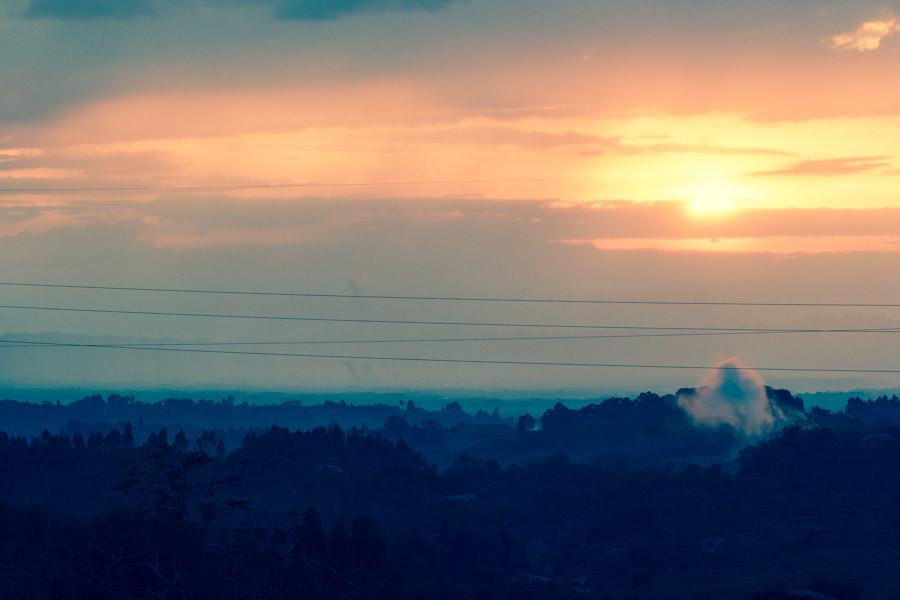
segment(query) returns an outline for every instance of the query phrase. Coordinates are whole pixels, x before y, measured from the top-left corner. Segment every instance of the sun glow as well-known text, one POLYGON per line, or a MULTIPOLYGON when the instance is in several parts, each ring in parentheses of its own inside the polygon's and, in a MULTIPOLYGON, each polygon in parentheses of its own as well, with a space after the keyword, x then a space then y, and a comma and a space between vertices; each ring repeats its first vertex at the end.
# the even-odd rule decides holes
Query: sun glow
POLYGON ((690 200, 689 209, 692 213, 700 214, 729 212, 737 208, 736 199, 743 195, 742 190, 732 183, 720 180, 708 180, 696 184, 683 190, 683 195, 690 200))

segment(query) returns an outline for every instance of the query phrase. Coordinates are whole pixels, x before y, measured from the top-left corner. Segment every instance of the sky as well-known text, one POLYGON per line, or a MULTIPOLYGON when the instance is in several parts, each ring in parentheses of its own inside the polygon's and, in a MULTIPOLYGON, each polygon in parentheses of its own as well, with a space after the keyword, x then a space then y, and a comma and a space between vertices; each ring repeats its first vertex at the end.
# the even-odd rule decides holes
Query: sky
MULTIPOLYGON (((5 282, 411 295, 727 301, 899 303, 900 287, 900 3, 863 1, 535 0, 8 0, 0 5, 0 266, 5 282)), ((157 385, 303 389, 502 389, 664 390, 702 381, 701 371, 466 365, 9 347, 0 349, 0 382, 25 385, 157 385)), ((663 326, 831 328, 900 327, 900 309, 549 305, 280 298, 70 290, 0 286, 0 304, 187 312, 332 316, 342 318, 663 326)), ((891 333, 660 338, 291 346, 289 352, 539 361, 713 365, 733 357, 750 366, 894 369, 900 362, 891 333)), ((6 340, 282 341, 528 335, 528 328, 330 323, 109 315, 0 308, 0 336, 6 340)), ((810 390, 898 384, 897 375, 762 373, 767 382, 810 390)))

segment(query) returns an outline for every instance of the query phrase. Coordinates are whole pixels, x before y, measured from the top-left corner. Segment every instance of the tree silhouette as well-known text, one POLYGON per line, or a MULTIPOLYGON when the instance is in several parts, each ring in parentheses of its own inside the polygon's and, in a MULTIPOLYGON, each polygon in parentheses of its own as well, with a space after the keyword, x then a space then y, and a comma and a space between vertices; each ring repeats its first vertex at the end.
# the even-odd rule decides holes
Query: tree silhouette
POLYGON ((531 431, 535 428, 536 424, 535 420, 533 416, 529 414, 526 414, 519 417, 516 423, 516 429, 521 432, 531 431))

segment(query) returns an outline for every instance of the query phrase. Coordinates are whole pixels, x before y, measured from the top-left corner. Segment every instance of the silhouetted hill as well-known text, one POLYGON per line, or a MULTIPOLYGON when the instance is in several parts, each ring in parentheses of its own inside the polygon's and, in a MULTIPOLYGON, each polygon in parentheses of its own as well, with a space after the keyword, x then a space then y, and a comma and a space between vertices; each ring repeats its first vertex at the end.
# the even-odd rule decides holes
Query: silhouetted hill
POLYGON ((612 398, 571 410, 559 402, 539 416, 504 417, 483 412, 471 416, 454 402, 435 412, 414 405, 361 407, 348 404, 251 406, 233 403, 181 400, 144 404, 123 396, 90 396, 71 405, 2 403, 3 417, 30 428, 42 418, 69 419, 60 433, 0 436, 0 597, 69 599, 168 598, 465 598, 710 598, 892 598, 900 596, 900 583, 894 575, 900 552, 900 432, 897 398, 849 399, 845 411, 808 410, 789 391, 768 389, 752 402, 778 416, 768 432, 752 434, 726 422, 699 424, 688 410, 696 398, 718 398, 702 387, 662 396, 648 392, 633 398, 612 398), (260 424, 274 418, 330 418, 336 415, 349 420, 386 417, 381 427, 290 427, 260 424), (126 414, 138 415, 139 424, 103 425, 126 414), (149 420, 189 422, 191 427, 152 427, 149 420), (206 417, 219 427, 202 428, 206 417))
MULTIPOLYGON (((895 576, 900 508, 900 427, 873 431, 792 426, 768 440, 743 449, 732 472, 719 466, 636 465, 618 459, 575 463, 562 454, 504 468, 495 460, 459 456, 448 469, 438 470, 404 442, 392 442, 371 433, 328 428, 297 432, 278 427, 246 437, 242 446, 226 456, 210 433, 195 441, 160 430, 137 445, 127 430, 84 438, 45 434, 31 441, 0 434, 0 462, 5 500, 1 503, 0 593, 9 598, 238 597, 376 597, 543 598, 594 597, 625 598, 775 598, 806 589, 834 598, 896 597, 900 588, 895 576)), ((617 401, 601 410, 616 413, 627 403, 617 401)))

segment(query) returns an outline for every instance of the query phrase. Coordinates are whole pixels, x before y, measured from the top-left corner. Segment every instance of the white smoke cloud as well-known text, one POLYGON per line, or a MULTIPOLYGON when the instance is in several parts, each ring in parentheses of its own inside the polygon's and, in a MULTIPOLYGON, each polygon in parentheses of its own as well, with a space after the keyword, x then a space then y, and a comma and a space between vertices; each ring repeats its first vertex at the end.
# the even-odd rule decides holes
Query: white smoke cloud
POLYGON ((693 394, 680 395, 676 402, 698 423, 709 425, 730 425, 750 436, 760 435, 770 430, 776 421, 784 418, 781 410, 770 402, 767 396, 763 379, 756 371, 749 370, 736 359, 732 358, 722 362, 709 373, 700 388, 693 394))

